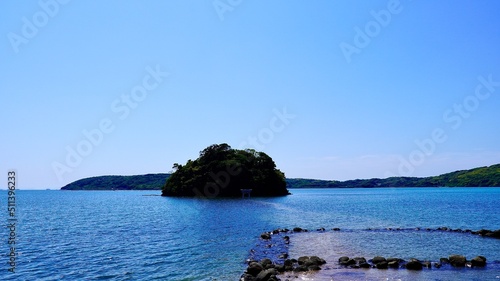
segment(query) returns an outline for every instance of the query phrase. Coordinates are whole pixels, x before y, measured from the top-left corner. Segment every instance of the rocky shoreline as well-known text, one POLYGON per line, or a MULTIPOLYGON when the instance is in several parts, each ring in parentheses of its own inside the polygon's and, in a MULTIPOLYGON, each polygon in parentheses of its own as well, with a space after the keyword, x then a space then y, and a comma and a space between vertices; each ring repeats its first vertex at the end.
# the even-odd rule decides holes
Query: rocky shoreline
MULTIPOLYGON (((297 278, 300 273, 320 271, 327 262, 323 258, 316 256, 303 256, 296 258, 289 257, 288 246, 290 242, 290 238, 289 234, 305 232, 313 232, 306 229, 296 227, 292 229, 276 229, 271 231, 265 232, 260 235, 259 242, 251 252, 250 257, 247 261, 247 269, 241 276, 240 281, 280 281, 282 277, 286 280, 297 278)), ((342 268, 357 269, 402 269, 411 270, 438 269, 447 266, 455 268, 481 268, 486 266, 488 260, 483 256, 477 256, 469 260, 464 255, 452 255, 442 258, 438 261, 423 261, 413 258, 408 260, 392 257, 387 257, 377 256, 370 259, 363 257, 349 257, 345 256, 339 257, 336 265, 342 268)), ((500 230, 492 230, 482 229, 477 231, 447 228, 449 227, 429 228, 391 228, 375 229, 369 228, 364 231, 417 231, 440 232, 454 232, 481 236, 487 238, 493 238, 500 239, 500 230)), ((319 233, 329 231, 322 227, 314 230, 319 233)), ((342 230, 339 228, 331 228, 331 231, 354 231, 352 230, 342 230)))

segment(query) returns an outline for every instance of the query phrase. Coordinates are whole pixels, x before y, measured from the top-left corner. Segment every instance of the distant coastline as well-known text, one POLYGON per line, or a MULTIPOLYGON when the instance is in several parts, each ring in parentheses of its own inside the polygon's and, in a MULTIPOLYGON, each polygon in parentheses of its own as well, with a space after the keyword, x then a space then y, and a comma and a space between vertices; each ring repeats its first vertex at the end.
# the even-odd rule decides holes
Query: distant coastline
MULTIPOLYGON (((300 188, 363 188, 386 187, 500 187, 500 164, 490 166, 458 171, 453 172, 431 177, 394 177, 383 179, 374 178, 372 179, 360 179, 344 181, 291 178, 286 178, 287 188, 293 189, 300 188)), ((71 183, 61 188, 61 190, 160 190, 170 175, 167 173, 152 174, 127 176, 100 176, 81 179, 71 183)))

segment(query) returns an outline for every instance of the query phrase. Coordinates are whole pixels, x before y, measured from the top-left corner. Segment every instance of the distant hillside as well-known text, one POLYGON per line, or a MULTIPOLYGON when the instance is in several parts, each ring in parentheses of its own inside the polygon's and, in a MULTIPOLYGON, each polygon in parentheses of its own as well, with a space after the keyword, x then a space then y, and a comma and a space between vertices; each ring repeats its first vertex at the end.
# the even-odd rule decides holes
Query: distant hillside
POLYGON ((474 187, 500 187, 500 164, 484 167, 467 170, 459 171, 448 173, 438 176, 420 178, 414 177, 394 177, 383 179, 362 179, 343 181, 332 181, 304 179, 287 179, 288 188, 350 188, 389 187, 474 187))
MULTIPOLYGON (((333 181, 323 180, 286 178, 287 188, 349 188, 392 187, 438 187, 442 186, 447 187, 500 187, 500 164, 487 167, 482 167, 469 170, 458 171, 444 174, 439 176, 421 178, 413 177, 394 177, 383 179, 362 179, 343 181, 333 181)), ((124 176, 102 176, 82 179, 69 184, 60 189, 65 190, 161 190, 170 174, 148 174, 146 175, 124 176)))
POLYGON ((161 190, 170 174, 147 174, 145 175, 123 176, 101 176, 81 179, 71 183, 61 188, 61 190, 161 190))

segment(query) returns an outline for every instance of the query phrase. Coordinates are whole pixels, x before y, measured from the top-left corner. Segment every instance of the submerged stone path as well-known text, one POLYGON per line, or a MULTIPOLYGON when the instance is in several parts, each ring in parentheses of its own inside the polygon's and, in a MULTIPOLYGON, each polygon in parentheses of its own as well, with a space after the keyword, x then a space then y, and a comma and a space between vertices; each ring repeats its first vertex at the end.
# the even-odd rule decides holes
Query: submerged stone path
MULTIPOLYGON (((320 270, 322 265, 326 264, 325 260, 316 256, 304 256, 296 258, 289 257, 288 247, 290 242, 290 238, 289 234, 305 232, 313 232, 299 227, 291 229, 284 228, 262 233, 258 242, 254 248, 250 250, 250 256, 247 262, 247 269, 241 276, 240 281, 280 281, 282 277, 288 279, 298 278, 298 274, 311 271, 312 272, 320 270)), ((424 269, 439 268, 446 266, 461 268, 478 268, 485 267, 487 263, 486 257, 482 256, 477 256, 469 260, 465 256, 459 255, 453 255, 441 258, 439 261, 423 261, 416 259, 405 260, 393 257, 385 257, 377 256, 370 259, 363 257, 349 257, 345 256, 339 257, 337 266, 354 269, 390 269, 422 270, 424 269)), ((369 228, 361 231, 373 231, 377 232, 388 231, 416 231, 439 232, 453 232, 474 235, 478 235, 487 238, 493 238, 500 239, 500 230, 492 230, 482 229, 478 231, 456 229, 452 229, 447 227, 431 228, 417 228, 387 228, 377 229, 369 228)), ((328 230, 322 227, 314 230, 319 233, 329 231, 347 231, 351 232, 356 230, 342 230, 339 228, 332 228, 328 230)))

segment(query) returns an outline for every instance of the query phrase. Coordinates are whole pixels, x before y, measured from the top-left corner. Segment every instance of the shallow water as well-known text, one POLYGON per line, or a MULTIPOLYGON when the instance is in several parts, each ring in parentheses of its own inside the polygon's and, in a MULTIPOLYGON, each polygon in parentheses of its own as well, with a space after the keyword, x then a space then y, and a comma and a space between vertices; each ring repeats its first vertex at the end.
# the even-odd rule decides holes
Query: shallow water
POLYGON ((488 280, 500 278, 500 240, 463 233, 417 230, 388 231, 342 230, 339 232, 335 231, 299 233, 291 235, 291 241, 289 251, 290 256, 297 257, 308 255, 316 255, 325 259, 327 264, 322 266, 323 270, 315 274, 305 274, 301 280, 366 280, 482 280, 488 280), (453 268, 449 265, 445 265, 441 268, 424 269, 418 272, 414 272, 403 269, 396 270, 392 269, 383 270, 373 269, 350 269, 344 268, 338 264, 338 259, 343 256, 356 257, 364 257, 368 260, 376 256, 401 258, 407 261, 413 257, 423 261, 439 262, 440 257, 447 257, 453 254, 458 254, 466 256, 468 260, 479 255, 488 257, 488 263, 487 268, 469 268, 459 269, 453 268))
MULTIPOLYGON (((159 197, 159 191, 87 191, 83 192, 57 191, 19 191, 16 196, 18 221, 16 249, 18 256, 15 274, 7 272, 8 228, 3 228, 0 234, 4 246, 0 280, 237 280, 246 267, 244 263, 249 256, 249 250, 257 244, 260 233, 277 228, 298 226, 311 229, 339 227, 343 231, 318 234, 313 237, 295 237, 290 249, 298 254, 302 251, 300 245, 334 260, 341 254, 366 256, 380 255, 434 259, 454 253, 464 254, 468 257, 483 254, 490 261, 500 260, 500 240, 484 239, 465 234, 412 232, 366 232, 366 228, 391 228, 441 227, 480 229, 500 229, 500 188, 419 188, 292 190, 293 195, 278 198, 224 199, 206 201, 192 199, 159 197)), ((331 268, 320 273, 326 275, 313 277, 340 280, 415 280, 448 280, 447 272, 463 274, 455 270, 412 273, 405 270, 369 271, 348 271, 331 268)), ((463 273, 467 280, 493 279, 500 275, 493 266, 483 270, 468 270, 463 273)), ((1 196, 0 219, 7 222, 6 199, 7 195, 5 191, 1 196)))

